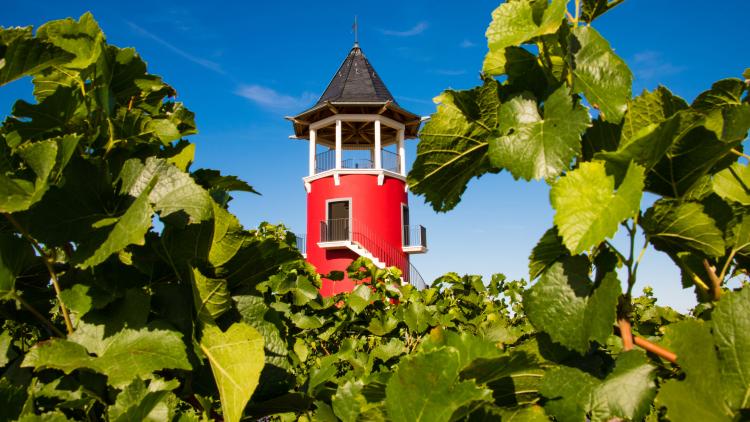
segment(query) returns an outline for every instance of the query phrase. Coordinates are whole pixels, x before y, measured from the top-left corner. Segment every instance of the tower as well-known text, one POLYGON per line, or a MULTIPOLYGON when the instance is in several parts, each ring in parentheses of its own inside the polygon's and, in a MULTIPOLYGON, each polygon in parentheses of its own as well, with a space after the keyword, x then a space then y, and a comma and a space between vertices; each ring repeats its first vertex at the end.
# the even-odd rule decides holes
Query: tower
MULTIPOLYGON (((395 266, 402 270, 403 280, 421 288, 425 283, 409 261, 409 254, 427 252, 425 227, 411 224, 409 215, 406 174, 405 139, 417 138, 421 117, 399 106, 356 42, 318 101, 315 105, 293 117, 288 117, 293 123, 295 133, 291 138, 309 140, 309 172, 303 179, 307 197, 307 234, 305 243, 306 259, 322 274, 335 270, 343 271, 358 256, 368 256, 378 267, 395 266)), ((352 290, 355 282, 345 278, 342 282, 324 280, 321 293, 326 296, 352 290)))

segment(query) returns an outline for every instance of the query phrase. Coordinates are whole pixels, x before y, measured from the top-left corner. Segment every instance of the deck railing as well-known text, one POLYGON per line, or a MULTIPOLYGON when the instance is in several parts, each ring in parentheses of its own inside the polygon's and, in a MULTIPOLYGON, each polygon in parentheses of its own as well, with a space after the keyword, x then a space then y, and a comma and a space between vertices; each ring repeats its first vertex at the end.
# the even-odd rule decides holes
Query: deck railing
MULTIPOLYGON (((315 157, 315 172, 318 173, 334 169, 336 168, 336 163, 335 150, 329 150, 317 154, 315 157)), ((381 165, 382 169, 398 173, 400 165, 400 159, 398 154, 387 150, 381 150, 381 165)), ((375 169, 373 160, 366 158, 342 158, 342 169, 375 169)))
POLYGON ((421 225, 404 225, 403 228, 403 246, 420 246, 426 248, 427 246, 426 232, 426 228, 421 225))

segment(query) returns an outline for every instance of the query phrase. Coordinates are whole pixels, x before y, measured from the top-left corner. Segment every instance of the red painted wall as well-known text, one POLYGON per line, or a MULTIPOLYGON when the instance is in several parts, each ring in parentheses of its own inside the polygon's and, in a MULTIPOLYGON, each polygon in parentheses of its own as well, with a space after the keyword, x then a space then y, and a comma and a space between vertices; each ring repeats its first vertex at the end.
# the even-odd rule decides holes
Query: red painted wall
MULTIPOLYGON (((403 260, 401 264, 386 261, 386 265, 397 265, 404 272, 408 271, 408 259, 408 255, 402 252, 402 204, 408 204, 404 181, 386 176, 382 187, 377 184, 377 175, 341 174, 339 187, 335 185, 333 176, 322 178, 311 182, 311 190, 307 195, 307 261, 314 265, 319 273, 324 274, 334 270, 344 271, 351 262, 359 256, 349 249, 327 250, 319 248, 317 244, 320 240, 320 222, 326 219, 326 201, 333 199, 350 199, 350 209, 352 217, 358 224, 366 226, 401 254, 403 260)), ((354 282, 346 277, 343 281, 336 282, 324 279, 321 294, 328 296, 354 289, 354 282)))

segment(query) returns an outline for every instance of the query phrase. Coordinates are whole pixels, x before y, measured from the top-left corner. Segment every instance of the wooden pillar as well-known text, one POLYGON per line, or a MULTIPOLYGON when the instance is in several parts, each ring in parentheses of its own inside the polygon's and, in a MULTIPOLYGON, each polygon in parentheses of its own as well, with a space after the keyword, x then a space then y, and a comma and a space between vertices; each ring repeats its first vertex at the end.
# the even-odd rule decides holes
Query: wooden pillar
POLYGON ((312 176, 315 174, 316 170, 316 130, 311 129, 309 139, 309 175, 312 176))
POLYGON ((406 161, 405 154, 404 129, 399 129, 397 133, 398 133, 398 144, 399 166, 399 172, 402 176, 406 176, 406 161))
POLYGON ((381 158, 382 158, 381 145, 381 123, 378 118, 374 123, 374 133, 375 137, 374 148, 374 153, 375 157, 374 164, 375 169, 379 170, 382 169, 381 158))
POLYGON ((335 158, 336 162, 335 167, 337 169, 342 169, 342 121, 339 119, 336 120, 335 145, 335 158))

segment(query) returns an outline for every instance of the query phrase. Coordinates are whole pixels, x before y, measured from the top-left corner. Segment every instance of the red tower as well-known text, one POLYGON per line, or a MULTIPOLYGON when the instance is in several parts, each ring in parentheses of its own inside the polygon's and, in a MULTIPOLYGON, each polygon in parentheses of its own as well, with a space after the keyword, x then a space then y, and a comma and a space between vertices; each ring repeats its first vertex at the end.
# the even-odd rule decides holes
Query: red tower
MULTIPOLYGON (((404 281, 421 288, 425 283, 409 261, 409 254, 426 252, 426 230, 421 225, 410 225, 406 179, 405 139, 417 138, 421 117, 400 107, 355 42, 353 47, 317 103, 311 108, 289 119, 293 122, 295 135, 291 138, 309 140, 309 176, 302 178, 307 194, 307 219, 306 258, 322 274, 335 270, 343 271, 358 256, 369 257, 378 267, 395 266, 401 269, 404 281)), ((355 282, 346 279, 338 282, 324 280, 321 293, 326 296, 352 290, 355 282)))

